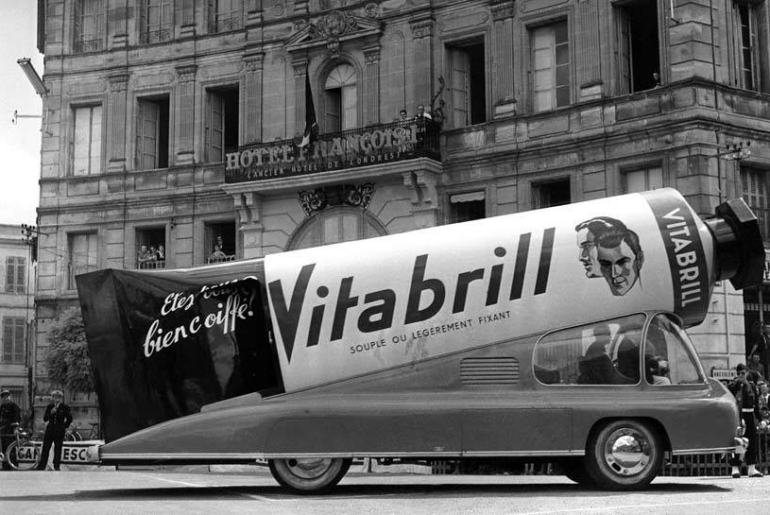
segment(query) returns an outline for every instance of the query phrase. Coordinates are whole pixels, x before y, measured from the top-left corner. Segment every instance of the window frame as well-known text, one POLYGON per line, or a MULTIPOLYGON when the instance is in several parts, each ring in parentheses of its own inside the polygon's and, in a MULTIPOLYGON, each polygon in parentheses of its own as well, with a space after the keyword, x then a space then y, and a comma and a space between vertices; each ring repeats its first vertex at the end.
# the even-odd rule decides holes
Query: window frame
POLYGON ((653 189, 664 188, 668 183, 663 162, 657 161, 648 163, 636 164, 620 169, 621 186, 620 190, 621 194, 637 193, 639 192, 651 190, 650 170, 660 170, 660 186, 651 187, 653 189), (629 190, 628 181, 629 174, 644 172, 645 190, 629 190))
POLYGON ((72 47, 73 53, 81 54, 79 53, 97 52, 104 49, 104 43, 106 32, 105 0, 75 0, 73 8, 72 47), (84 17, 92 15, 86 13, 86 6, 90 3, 95 4, 93 8, 94 26, 93 32, 84 33, 84 17))
POLYGON ((98 230, 80 230, 67 233, 68 282, 66 290, 75 290, 76 286, 75 275, 89 272, 97 270, 99 266, 99 245, 98 230), (82 236, 86 237, 86 245, 85 262, 73 258, 76 254, 74 239, 82 236), (91 238, 93 238, 93 246, 91 243, 91 238))
POLYGON ((136 97, 135 105, 136 109, 134 116, 135 121, 134 128, 134 161, 136 170, 150 170, 165 169, 172 166, 172 152, 171 148, 172 142, 172 94, 167 93, 145 94, 136 97), (157 108, 156 130, 154 136, 155 142, 153 166, 145 166, 144 160, 146 156, 144 142, 148 138, 144 131, 144 122, 143 118, 145 111, 150 105, 157 108))
POLYGON ((27 321, 24 317, 12 316, 4 316, 3 321, 2 345, 0 348, 0 363, 22 365, 25 363, 27 328, 27 321), (10 345, 11 349, 11 358, 7 360, 6 346, 7 348, 6 337, 9 328, 11 330, 13 341, 10 345))
POLYGON ((27 258, 22 256, 6 256, 6 282, 4 290, 5 293, 20 294, 24 294, 27 290, 26 283, 28 274, 26 269, 27 267, 27 258), (9 282, 9 277, 12 280, 9 282))
POLYGON ((104 122, 104 104, 101 102, 88 102, 90 103, 73 104, 70 109, 72 116, 72 136, 70 142, 70 155, 68 172, 68 176, 75 177, 87 177, 101 174, 103 170, 104 160, 105 131, 104 122), (87 145, 87 167, 84 173, 78 173, 77 166, 78 162, 78 112, 88 110, 89 115, 88 125, 89 131, 87 145), (94 122, 97 118, 94 111, 98 108, 99 110, 98 122, 99 120, 98 130, 95 129, 94 122), (97 134, 98 136, 98 143, 94 141, 97 134), (98 169, 94 170, 95 165, 98 169))
POLYGON ((526 26, 528 51, 527 56, 528 88, 530 95, 529 107, 532 113, 544 113, 570 106, 574 103, 574 64, 574 47, 570 19, 568 13, 561 16, 551 18, 537 23, 533 23, 526 26), (551 66, 542 70, 551 70, 552 85, 550 89, 541 91, 550 91, 550 107, 539 108, 537 98, 537 86, 536 51, 545 48, 537 48, 535 41, 536 33, 544 30, 549 30, 551 37, 549 43, 551 66), (567 63, 557 63, 558 46, 566 43, 566 49, 567 63), (558 66, 566 66, 567 81, 560 86, 558 82, 558 66), (556 30, 561 24, 566 29, 566 42, 557 42, 556 30), (567 87, 567 103, 559 105, 559 93, 557 89, 567 87))
POLYGON ((307 218, 297 227, 287 243, 286 250, 295 250, 327 245, 347 241, 356 241, 367 238, 366 234, 367 228, 371 227, 377 234, 368 237, 384 236, 388 234, 387 230, 377 217, 368 211, 357 207, 340 205, 330 207, 318 212, 307 218), (342 217, 346 214, 354 214, 358 217, 357 238, 351 239, 325 242, 325 235, 321 234, 320 242, 309 246, 299 246, 308 238, 316 238, 309 234, 314 231, 323 231, 325 221, 338 216, 338 223, 342 223, 342 217))
POLYGON ((325 133, 337 133, 360 128, 362 112, 360 99, 361 95, 361 78, 360 70, 352 63, 345 61, 335 63, 324 75, 323 86, 320 90, 323 92, 323 128, 325 133), (351 72, 344 78, 339 71, 340 78, 335 77, 334 73, 344 67, 349 68, 351 72), (331 112, 331 97, 339 100, 336 112, 331 112), (331 124, 330 117, 337 115, 338 123, 336 127, 331 124), (346 100, 353 100, 353 106, 346 106, 346 100), (329 87, 331 81, 336 82, 332 85, 337 87, 329 87), (351 76, 355 82, 347 81, 351 76), (333 93, 339 90, 339 94, 333 93))
POLYGON ((241 108, 244 93, 238 81, 234 81, 218 84, 214 84, 204 87, 205 94, 204 99, 204 154, 206 163, 225 163, 228 150, 227 114, 228 110, 226 95, 232 95, 237 92, 237 100, 235 104, 235 112, 237 116, 236 125, 236 151, 242 142, 242 125, 243 119, 241 108), (221 160, 214 160, 216 150, 214 135, 215 130, 221 133, 221 137, 217 138, 221 146, 221 160), (218 128, 214 126, 215 106, 221 104, 221 124, 218 128))
POLYGON ((175 0, 142 0, 140 16, 140 42, 143 44, 151 44, 167 42, 174 39, 175 19, 175 0), (155 23, 151 18, 150 13, 153 8, 159 9, 160 19, 155 23), (164 7, 169 10, 165 13, 169 19, 164 19, 164 7), (152 36, 157 33, 157 37, 152 36))

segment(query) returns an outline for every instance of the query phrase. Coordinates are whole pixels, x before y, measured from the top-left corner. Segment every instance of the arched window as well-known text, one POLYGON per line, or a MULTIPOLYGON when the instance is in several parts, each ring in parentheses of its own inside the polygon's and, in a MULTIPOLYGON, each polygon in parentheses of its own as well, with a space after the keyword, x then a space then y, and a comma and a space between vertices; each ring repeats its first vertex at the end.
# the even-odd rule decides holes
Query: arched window
POLYGON ((324 88, 326 112, 325 121, 326 119, 325 132, 330 133, 347 130, 357 126, 357 82, 355 69, 350 64, 343 64, 334 68, 328 75, 324 88))
POLYGON ((287 250, 294 250, 343 242, 370 238, 387 234, 386 230, 376 218, 367 211, 360 208, 344 206, 332 207, 318 213, 306 221, 295 233, 290 242, 287 250))

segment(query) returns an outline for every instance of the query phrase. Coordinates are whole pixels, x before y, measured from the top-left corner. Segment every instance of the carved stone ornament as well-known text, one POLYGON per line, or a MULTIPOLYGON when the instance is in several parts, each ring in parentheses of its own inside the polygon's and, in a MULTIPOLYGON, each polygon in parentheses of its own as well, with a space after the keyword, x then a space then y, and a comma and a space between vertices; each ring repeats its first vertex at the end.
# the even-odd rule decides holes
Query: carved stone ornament
POLYGON ((499 0, 492 3, 491 8, 493 19, 496 21, 504 20, 504 19, 513 17, 515 13, 515 4, 514 0, 499 0))
POLYGON ((328 51, 334 55, 339 54, 341 42, 353 39, 370 37, 381 33, 381 22, 377 16, 368 16, 370 11, 366 11, 364 16, 356 15, 344 10, 334 10, 308 21, 300 20, 294 24, 295 34, 286 41, 286 47, 289 52, 305 51, 311 48, 326 47, 328 51))
POLYGON ((346 205, 366 209, 370 202, 374 193, 374 183, 365 183, 360 185, 342 185, 317 188, 313 190, 309 190, 299 191, 299 197, 300 203, 307 216, 311 216, 313 213, 321 211, 326 208, 335 206, 346 205))

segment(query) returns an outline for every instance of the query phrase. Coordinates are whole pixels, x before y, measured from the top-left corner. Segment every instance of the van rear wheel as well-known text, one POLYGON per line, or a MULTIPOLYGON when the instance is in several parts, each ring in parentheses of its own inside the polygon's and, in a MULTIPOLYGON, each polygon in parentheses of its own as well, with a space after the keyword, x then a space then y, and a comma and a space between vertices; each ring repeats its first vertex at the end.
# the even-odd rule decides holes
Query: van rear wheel
POLYGON ((274 459, 269 461, 269 467, 272 475, 281 485, 297 493, 304 494, 314 494, 323 493, 331 489, 344 477, 350 466, 352 460, 337 458, 290 458, 288 459, 274 459))
POLYGON ((609 422, 597 430, 589 440, 585 460, 588 473, 598 486, 612 490, 634 490, 644 488, 655 478, 661 466, 664 454, 660 436, 649 424, 636 420, 628 419, 609 422))

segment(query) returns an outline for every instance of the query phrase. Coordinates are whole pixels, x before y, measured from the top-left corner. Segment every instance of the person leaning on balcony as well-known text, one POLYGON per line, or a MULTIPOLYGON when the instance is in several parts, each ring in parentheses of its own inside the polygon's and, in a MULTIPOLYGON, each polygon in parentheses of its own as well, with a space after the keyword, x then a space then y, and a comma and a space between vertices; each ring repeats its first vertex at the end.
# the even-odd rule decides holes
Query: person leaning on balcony
MULTIPOLYGON (((748 477, 763 477, 762 473, 756 469, 757 451, 757 429, 758 403, 758 392, 755 385, 748 376, 748 371, 745 364, 741 363, 736 366, 736 377, 730 384, 728 388, 735 397, 740 411, 741 419, 745 428, 745 436, 748 440, 748 446, 745 453, 744 458, 748 468, 748 477)), ((741 478, 740 468, 742 459, 737 453, 731 461, 733 478, 741 478)))
MULTIPOLYGON (((0 391, 0 454, 4 454, 8 446, 14 439, 14 429, 13 424, 20 424, 20 410, 17 404, 11 400, 9 389, 0 391)), ((10 466, 6 460, 2 461, 2 470, 11 470, 10 466)))
POLYGON ((427 111, 423 105, 418 105, 417 108, 417 112, 415 116, 415 118, 424 118, 433 120, 432 119, 432 115, 427 111))
POLYGON ((164 245, 159 245, 156 252, 156 260, 159 261, 165 261, 165 249, 164 245))
POLYGON ((137 255, 137 261, 140 268, 145 268, 145 263, 149 262, 149 261, 153 260, 153 256, 148 248, 146 244, 142 244, 139 251, 137 255))
POLYGON ((218 244, 214 244, 214 250, 210 256, 209 255, 209 260, 213 262, 220 261, 226 258, 228 256, 221 250, 221 246, 218 244))

